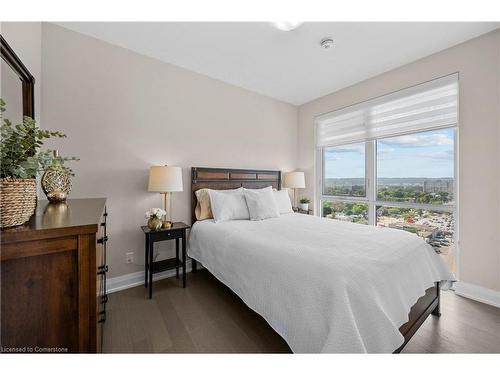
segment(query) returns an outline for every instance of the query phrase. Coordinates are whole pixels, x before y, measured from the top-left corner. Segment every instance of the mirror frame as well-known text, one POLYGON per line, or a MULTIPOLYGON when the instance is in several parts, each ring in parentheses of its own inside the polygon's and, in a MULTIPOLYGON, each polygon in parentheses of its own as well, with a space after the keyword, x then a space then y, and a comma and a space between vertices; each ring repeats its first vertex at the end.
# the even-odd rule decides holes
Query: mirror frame
POLYGON ((22 83, 23 116, 27 116, 33 119, 35 118, 34 101, 34 89, 35 79, 0 33, 0 54, 2 59, 7 63, 20 79, 22 83))

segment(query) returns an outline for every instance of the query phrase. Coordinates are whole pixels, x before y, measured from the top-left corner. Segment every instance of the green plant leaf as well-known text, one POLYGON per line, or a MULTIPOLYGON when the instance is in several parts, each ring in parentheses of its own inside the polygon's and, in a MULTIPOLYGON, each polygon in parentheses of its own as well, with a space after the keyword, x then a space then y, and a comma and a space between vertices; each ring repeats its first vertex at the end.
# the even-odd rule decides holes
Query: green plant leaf
POLYGON ((23 119, 22 123, 14 125, 7 119, 3 118, 3 113, 5 112, 6 104, 4 100, 0 97, 0 117, 1 121, 0 132, 0 170, 1 178, 34 178, 38 173, 43 171, 50 166, 55 165, 59 166, 69 173, 73 174, 72 170, 63 164, 66 162, 80 160, 75 157, 65 157, 61 156, 55 157, 52 150, 46 150, 40 151, 44 139, 55 138, 66 138, 65 134, 59 131, 55 131, 43 130, 38 127, 35 120, 26 116, 23 119))

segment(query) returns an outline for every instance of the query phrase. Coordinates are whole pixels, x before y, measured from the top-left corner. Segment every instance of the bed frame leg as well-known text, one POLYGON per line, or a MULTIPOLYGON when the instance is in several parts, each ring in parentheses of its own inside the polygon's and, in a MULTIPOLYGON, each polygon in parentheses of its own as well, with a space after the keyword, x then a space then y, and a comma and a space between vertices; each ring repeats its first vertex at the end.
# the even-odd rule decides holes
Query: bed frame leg
POLYGON ((435 309, 430 313, 433 315, 439 317, 441 316, 440 307, 440 282, 438 282, 436 283, 437 295, 437 305, 435 309))
POLYGON ((192 272, 197 272, 197 261, 195 259, 191 259, 192 263, 192 272))

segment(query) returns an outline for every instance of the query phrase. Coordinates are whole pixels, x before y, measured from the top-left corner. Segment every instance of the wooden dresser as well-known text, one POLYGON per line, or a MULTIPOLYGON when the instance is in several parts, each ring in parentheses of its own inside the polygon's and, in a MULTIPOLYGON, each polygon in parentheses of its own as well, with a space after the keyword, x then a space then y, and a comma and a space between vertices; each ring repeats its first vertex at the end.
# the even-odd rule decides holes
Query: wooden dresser
POLYGON ((39 201, 35 215, 23 226, 1 230, 1 346, 3 352, 101 352, 103 327, 106 317, 106 245, 107 239, 106 224, 107 216, 105 199, 71 199, 62 204, 50 204, 46 201, 39 201))

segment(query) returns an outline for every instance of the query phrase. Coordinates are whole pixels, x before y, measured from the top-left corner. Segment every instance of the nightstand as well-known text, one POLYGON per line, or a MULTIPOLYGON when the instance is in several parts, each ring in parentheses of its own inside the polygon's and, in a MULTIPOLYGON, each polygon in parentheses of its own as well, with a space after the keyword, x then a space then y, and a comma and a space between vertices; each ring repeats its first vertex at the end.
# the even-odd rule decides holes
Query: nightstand
POLYGON ((179 268, 182 267, 182 275, 183 287, 186 288, 186 231, 190 226, 181 222, 175 222, 170 229, 162 229, 154 231, 146 226, 140 226, 145 235, 145 287, 149 287, 149 298, 152 299, 152 282, 153 274, 173 269, 176 269, 176 277, 179 278, 179 268), (167 240, 175 240, 176 244, 176 257, 154 262, 153 259, 154 247, 154 243, 167 240), (179 258, 179 240, 182 240, 182 259, 179 258))
POLYGON ((300 209, 302 208, 297 207, 293 207, 293 211, 296 213, 298 213, 312 215, 314 214, 312 209, 304 210, 300 209))

